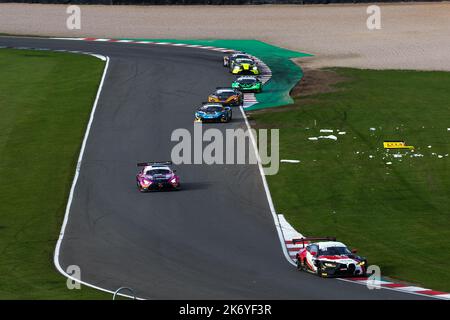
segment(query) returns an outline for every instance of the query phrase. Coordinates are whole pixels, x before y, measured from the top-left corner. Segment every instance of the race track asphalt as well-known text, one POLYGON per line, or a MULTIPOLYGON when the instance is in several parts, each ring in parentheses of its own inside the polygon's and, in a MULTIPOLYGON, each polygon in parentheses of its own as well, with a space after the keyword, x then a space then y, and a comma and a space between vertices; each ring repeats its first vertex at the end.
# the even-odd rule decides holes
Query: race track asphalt
MULTIPOLYGON (((140 194, 135 187, 136 162, 169 159, 174 142, 170 141, 172 130, 179 128, 193 129, 193 111, 215 87, 229 85, 232 78, 221 65, 222 53, 199 49, 167 46, 0 37, 0 46, 15 46, 88 51, 109 56, 110 64, 88 140, 60 253, 61 266, 80 265, 82 281, 113 291, 122 286, 131 287, 139 297, 150 299, 416 299, 421 297, 388 290, 369 290, 364 286, 332 279, 322 279, 309 274, 299 272, 284 258, 257 165, 181 165, 176 168, 183 185, 183 191, 140 194)), ((240 111, 235 108, 232 123, 208 125, 219 129, 245 127, 240 111)))

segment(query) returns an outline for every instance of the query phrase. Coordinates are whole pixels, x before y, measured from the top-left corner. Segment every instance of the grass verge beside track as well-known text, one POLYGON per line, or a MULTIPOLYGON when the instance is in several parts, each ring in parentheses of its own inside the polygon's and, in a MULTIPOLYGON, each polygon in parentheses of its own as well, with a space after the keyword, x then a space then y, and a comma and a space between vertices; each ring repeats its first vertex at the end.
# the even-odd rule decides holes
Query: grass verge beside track
POLYGON ((1 252, 0 267, 0 299, 66 299, 109 298, 104 293, 82 286, 82 290, 67 290, 66 279, 57 272, 53 264, 53 253, 60 230, 79 151, 103 69, 104 63, 98 59, 84 55, 39 51, 0 49, 0 133, 0 248, 1 252))
POLYGON ((450 142, 450 104, 450 72, 382 71, 337 68, 331 70, 347 80, 336 85, 334 92, 320 93, 296 99, 295 104, 287 107, 257 111, 250 115, 257 128, 280 128, 280 159, 300 159, 300 164, 281 163, 278 175, 267 177, 273 199, 278 213, 283 213, 294 227, 305 235, 314 236, 334 235, 350 246, 358 248, 361 254, 367 257, 370 264, 380 265, 383 275, 418 284, 431 289, 450 291, 450 241, 450 168, 449 164, 450 142), (388 152, 383 149, 383 140, 403 140, 416 147, 415 154, 422 155, 414 158, 410 152, 388 152), (325 136, 332 134, 337 135, 337 141, 322 139, 313 142, 309 137, 325 136), (334 133, 319 133, 320 129, 333 129, 334 133), (337 129, 347 134, 338 135, 337 129), (403 157, 393 156, 398 153, 403 157))

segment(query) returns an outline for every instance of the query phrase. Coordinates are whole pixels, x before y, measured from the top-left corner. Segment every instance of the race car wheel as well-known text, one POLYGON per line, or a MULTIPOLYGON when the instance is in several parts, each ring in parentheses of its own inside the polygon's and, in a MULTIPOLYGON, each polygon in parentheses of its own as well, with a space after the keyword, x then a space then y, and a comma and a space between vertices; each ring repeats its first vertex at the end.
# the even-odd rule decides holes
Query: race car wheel
MULTIPOLYGON (((367 268, 365 267, 363 267, 363 271, 361 275, 363 277, 368 277, 369 276, 367 272, 367 268)), ((367 261, 366 264, 367 266, 367 261)))
POLYGON ((322 272, 320 264, 318 267, 317 265, 317 271, 316 271, 318 276, 321 277, 322 272))
POLYGON ((323 273, 324 274, 322 270, 322 265, 319 263, 317 267, 317 275, 320 277, 324 278, 327 276, 325 275, 324 277, 323 273))
POLYGON ((303 265, 300 259, 297 257, 297 268, 299 271, 303 271, 304 267, 303 269, 303 265))

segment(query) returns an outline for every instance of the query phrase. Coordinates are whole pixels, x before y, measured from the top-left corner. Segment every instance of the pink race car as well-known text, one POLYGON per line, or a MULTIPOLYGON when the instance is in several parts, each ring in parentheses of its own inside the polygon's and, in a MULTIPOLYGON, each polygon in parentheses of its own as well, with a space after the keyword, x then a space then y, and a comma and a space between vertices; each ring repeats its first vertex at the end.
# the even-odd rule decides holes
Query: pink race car
POLYGON ((179 177, 175 174, 176 170, 172 170, 170 166, 173 162, 167 161, 165 162, 152 162, 138 163, 137 166, 139 167, 143 167, 141 171, 137 174, 136 179, 137 186, 139 191, 143 192, 161 190, 180 190, 180 181, 179 177))

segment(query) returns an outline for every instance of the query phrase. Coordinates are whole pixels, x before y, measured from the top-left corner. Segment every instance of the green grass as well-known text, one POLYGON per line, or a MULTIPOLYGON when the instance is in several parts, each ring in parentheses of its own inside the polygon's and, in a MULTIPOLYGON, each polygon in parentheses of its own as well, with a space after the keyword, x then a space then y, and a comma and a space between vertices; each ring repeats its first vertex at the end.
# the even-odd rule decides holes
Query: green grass
POLYGON ((297 98, 295 104, 284 111, 257 113, 253 115, 258 127, 280 128, 280 159, 301 159, 301 164, 291 164, 281 163, 279 174, 267 177, 277 211, 284 214, 290 223, 303 234, 311 236, 334 235, 350 246, 358 248, 360 253, 368 258, 370 263, 381 266, 382 275, 404 280, 437 290, 450 291, 450 177, 449 173, 450 133, 447 129, 450 125, 450 73, 441 72, 391 71, 375 71, 338 68, 333 70, 351 80, 337 84, 338 90, 334 92, 317 94, 306 99, 297 98), (413 159, 407 151, 402 152, 403 158, 394 158, 392 150, 389 154, 383 149, 383 140, 403 140, 416 147, 415 153, 424 155, 413 159), (319 129, 333 129, 338 140, 309 141, 308 137, 330 134, 319 133, 319 129), (337 135, 335 130, 346 131, 345 135, 337 135))
POLYGON ((0 236, 0 299, 63 299, 110 298, 101 292, 82 286, 82 290, 67 290, 66 279, 57 272, 53 264, 53 253, 60 230, 77 159, 81 143, 103 69, 104 63, 98 59, 89 56, 24 50, 0 49, 0 236))

